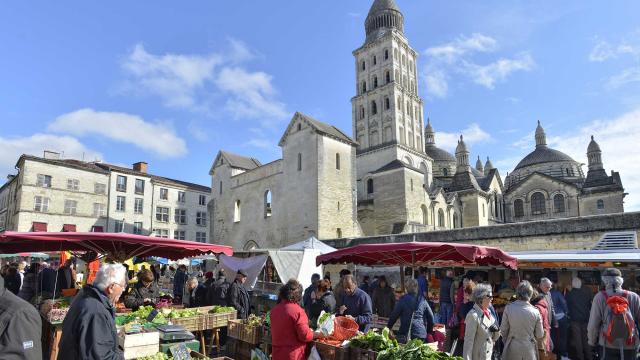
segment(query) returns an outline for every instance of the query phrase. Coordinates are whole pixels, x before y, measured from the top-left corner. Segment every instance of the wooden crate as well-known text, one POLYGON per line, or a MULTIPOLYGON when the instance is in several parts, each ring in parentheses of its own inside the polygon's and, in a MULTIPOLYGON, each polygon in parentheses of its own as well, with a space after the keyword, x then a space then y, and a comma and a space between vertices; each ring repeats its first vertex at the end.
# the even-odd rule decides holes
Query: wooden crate
POLYGON ((211 329, 228 326, 229 320, 233 320, 237 319, 237 311, 226 313, 221 313, 205 314, 205 325, 207 329, 211 329))
POLYGON ((255 345, 260 343, 262 339, 263 330, 263 326, 247 326, 244 322, 244 320, 229 320, 228 325, 228 336, 232 338, 240 340, 247 343, 255 345))
POLYGON ((349 348, 343 347, 338 347, 328 344, 316 341, 314 344, 320 356, 324 360, 346 360, 350 359, 349 354, 349 348))
POLYGON ((159 333, 156 331, 152 332, 145 332, 145 333, 118 335, 118 341, 119 345, 123 350, 125 359, 135 359, 135 358, 153 355, 157 353, 159 348, 159 333))
POLYGON ((377 356, 378 353, 374 351, 367 349, 363 349, 355 347, 350 347, 349 350, 349 359, 362 360, 376 360, 377 356))
POLYGON ((255 348, 254 344, 247 343, 238 339, 230 338, 227 343, 227 355, 237 360, 251 360, 251 350, 255 348))
POLYGON ((200 331, 205 329, 205 323, 206 319, 204 315, 200 315, 191 317, 176 318, 168 319, 173 325, 179 325, 184 327, 188 331, 200 331))

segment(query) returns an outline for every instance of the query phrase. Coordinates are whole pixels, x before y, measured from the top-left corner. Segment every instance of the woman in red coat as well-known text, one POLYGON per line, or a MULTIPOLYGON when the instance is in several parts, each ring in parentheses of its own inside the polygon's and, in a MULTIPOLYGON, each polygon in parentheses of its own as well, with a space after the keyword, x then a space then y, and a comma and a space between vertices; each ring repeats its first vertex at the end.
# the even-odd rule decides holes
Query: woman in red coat
POLYGON ((543 295, 539 294, 538 295, 534 294, 531 304, 538 310, 541 316, 542 320, 542 325, 544 332, 544 337, 538 340, 539 348, 551 353, 552 348, 550 335, 551 327, 548 319, 548 315, 549 307, 543 295))
POLYGON ((280 288, 278 304, 270 311, 272 346, 272 360, 304 360, 306 344, 311 341, 316 337, 316 333, 312 332, 308 324, 308 318, 304 310, 299 304, 302 297, 302 287, 297 280, 291 279, 285 285, 280 288))

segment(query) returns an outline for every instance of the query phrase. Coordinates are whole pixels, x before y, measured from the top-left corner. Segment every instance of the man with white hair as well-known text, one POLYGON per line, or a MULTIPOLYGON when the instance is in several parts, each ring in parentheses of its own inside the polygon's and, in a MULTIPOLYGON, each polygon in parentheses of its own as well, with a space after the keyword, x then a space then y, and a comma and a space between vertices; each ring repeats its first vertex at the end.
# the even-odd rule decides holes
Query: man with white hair
POLYGON ((582 282, 580 278, 576 277, 572 279, 572 288, 569 292, 566 297, 570 326, 572 337, 572 345, 574 348, 576 360, 592 360, 592 354, 587 342, 587 327, 593 294, 589 288, 582 286, 582 282))
POLYGON ((541 294, 545 299, 549 307, 548 310, 548 316, 549 324, 554 328, 558 327, 557 319, 556 319, 554 303, 551 295, 551 291, 553 284, 549 278, 544 277, 540 279, 539 289, 541 294))
POLYGON ((126 268, 120 264, 103 264, 96 274, 93 284, 87 284, 76 296, 63 322, 62 335, 60 343, 58 359, 118 360, 124 359, 123 354, 118 349, 118 343, 115 322, 115 304, 126 287, 126 268))
POLYGON ((622 289, 623 279, 620 270, 613 268, 607 268, 600 277, 606 289, 596 294, 593 300, 588 326, 588 344, 593 347, 597 345, 601 346, 600 357, 609 360, 619 359, 624 360, 636 359, 640 342, 638 335, 638 322, 640 318, 640 297, 635 293, 622 289))

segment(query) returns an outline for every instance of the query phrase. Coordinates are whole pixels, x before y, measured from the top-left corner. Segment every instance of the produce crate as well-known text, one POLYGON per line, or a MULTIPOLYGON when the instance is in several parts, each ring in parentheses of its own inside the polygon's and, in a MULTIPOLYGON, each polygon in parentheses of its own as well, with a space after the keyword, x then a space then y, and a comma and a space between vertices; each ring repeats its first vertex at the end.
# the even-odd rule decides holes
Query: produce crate
POLYGON ((236 339, 230 338, 227 343, 227 354, 234 359, 239 360, 251 360, 251 350, 255 348, 255 345, 236 339))
POLYGON ((158 352, 159 344, 159 333, 156 331, 152 332, 143 332, 145 333, 119 335, 118 338, 119 345, 123 350, 125 359, 135 359, 135 358, 153 355, 158 352))
POLYGON ((237 310, 232 312, 225 313, 221 313, 205 314, 206 321, 205 319, 205 325, 207 329, 211 329, 228 326, 229 320, 235 320, 237 317, 237 310))
POLYGON ((183 326, 187 331, 199 331, 205 329, 205 319, 204 315, 198 315, 198 316, 178 318, 167 319, 172 323, 170 324, 183 326))
POLYGON ((367 349, 363 349, 356 347, 349 347, 349 359, 362 360, 376 360, 377 356, 378 353, 374 351, 367 349))
POLYGON ((321 342, 315 341, 314 344, 322 360, 346 360, 350 359, 349 354, 349 348, 345 347, 339 347, 328 344, 321 342))
POLYGON ((163 343, 159 344, 159 352, 165 353, 169 355, 171 354, 170 352, 170 348, 181 343, 184 343, 187 348, 193 351, 200 351, 200 342, 197 340, 192 340, 188 341, 181 342, 167 343, 163 343))
POLYGON ((232 338, 240 340, 247 343, 255 345, 260 343, 262 338, 263 330, 263 326, 247 326, 243 320, 229 320, 228 325, 228 336, 232 338))

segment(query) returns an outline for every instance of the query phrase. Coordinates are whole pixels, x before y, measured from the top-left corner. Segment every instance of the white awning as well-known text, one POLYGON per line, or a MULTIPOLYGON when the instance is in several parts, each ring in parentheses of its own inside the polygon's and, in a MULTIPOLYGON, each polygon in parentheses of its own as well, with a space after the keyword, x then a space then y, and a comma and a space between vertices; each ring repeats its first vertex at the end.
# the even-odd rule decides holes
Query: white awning
POLYGON ((539 251, 517 252, 510 252, 509 255, 516 257, 518 261, 529 262, 603 262, 640 263, 640 250, 636 249, 631 250, 618 251, 596 250, 570 251, 539 251))

